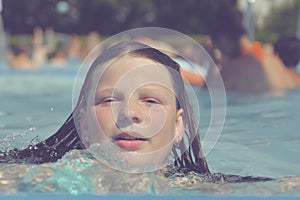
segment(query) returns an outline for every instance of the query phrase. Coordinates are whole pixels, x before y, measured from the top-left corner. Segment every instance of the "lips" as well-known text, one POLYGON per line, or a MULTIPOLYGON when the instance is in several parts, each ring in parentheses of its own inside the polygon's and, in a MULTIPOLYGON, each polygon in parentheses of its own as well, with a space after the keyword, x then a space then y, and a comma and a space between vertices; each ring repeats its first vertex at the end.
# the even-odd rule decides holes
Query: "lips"
POLYGON ((148 139, 143 137, 143 136, 135 132, 125 132, 118 134, 114 139, 116 144, 121 148, 127 150, 131 151, 136 150, 140 147, 146 142, 148 141, 148 139))

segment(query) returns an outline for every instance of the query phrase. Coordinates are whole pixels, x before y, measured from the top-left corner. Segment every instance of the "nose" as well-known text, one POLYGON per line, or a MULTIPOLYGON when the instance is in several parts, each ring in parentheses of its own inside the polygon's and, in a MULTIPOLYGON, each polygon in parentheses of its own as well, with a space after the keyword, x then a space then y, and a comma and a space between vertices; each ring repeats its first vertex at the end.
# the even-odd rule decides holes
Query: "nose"
POLYGON ((138 124, 142 122, 143 118, 143 112, 142 107, 138 101, 132 98, 128 100, 121 103, 123 104, 120 105, 117 122, 117 126, 120 128, 123 128, 134 123, 138 124))

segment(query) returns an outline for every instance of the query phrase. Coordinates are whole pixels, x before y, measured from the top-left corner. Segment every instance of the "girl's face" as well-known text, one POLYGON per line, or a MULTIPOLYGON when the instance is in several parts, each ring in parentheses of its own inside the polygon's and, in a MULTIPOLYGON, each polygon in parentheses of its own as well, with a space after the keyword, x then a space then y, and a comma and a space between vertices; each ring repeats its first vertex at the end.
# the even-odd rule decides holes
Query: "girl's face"
POLYGON ((150 163, 160 163, 165 161, 171 150, 174 143, 180 143, 184 131, 184 127, 182 115, 183 109, 176 110, 176 98, 170 74, 164 66, 153 61, 147 58, 126 55, 118 59, 111 63, 101 77, 96 91, 95 102, 95 111, 100 131, 101 138, 109 141, 123 152, 129 152, 142 153, 141 156, 145 155, 144 159, 139 158, 139 162, 132 157, 132 162, 136 162, 145 164, 150 163))

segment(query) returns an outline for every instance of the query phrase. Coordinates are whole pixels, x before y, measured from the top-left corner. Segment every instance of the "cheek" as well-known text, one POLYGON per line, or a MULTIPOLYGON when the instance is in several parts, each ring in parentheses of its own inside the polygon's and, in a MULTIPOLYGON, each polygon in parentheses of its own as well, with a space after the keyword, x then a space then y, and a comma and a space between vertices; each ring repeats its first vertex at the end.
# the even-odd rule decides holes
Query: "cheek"
POLYGON ((157 130, 159 130, 164 127, 167 120, 168 114, 166 109, 160 106, 154 106, 150 108, 148 112, 150 114, 148 114, 150 118, 151 122, 151 124, 154 128, 155 126, 157 130))
POLYGON ((164 135, 164 136, 169 144, 170 141, 171 143, 173 139, 175 134, 175 125, 174 121, 168 120, 170 121, 167 121, 164 128, 165 128, 164 135))
POLYGON ((111 126, 114 121, 114 120, 111 109, 105 108, 97 108, 97 107, 95 108, 96 118, 99 126, 105 133, 107 128, 111 126))
POLYGON ((154 110, 151 110, 152 119, 153 119, 152 125, 154 126, 157 131, 158 134, 156 135, 155 139, 157 139, 160 144, 167 144, 171 142, 172 142, 175 132, 175 114, 169 110, 167 109, 161 110, 163 109, 156 109, 158 110, 152 109, 154 110))
MULTIPOLYGON (((173 132, 172 129, 174 123, 171 123, 174 117, 173 116, 174 113, 170 111, 172 111, 169 107, 159 106, 161 105, 156 105, 149 108, 147 116, 148 116, 143 127, 143 131, 145 135, 145 136, 149 137, 162 138, 162 141, 158 142, 160 143, 164 143, 167 138, 170 138, 173 132)), ((165 142, 169 142, 171 140, 169 140, 165 142)))

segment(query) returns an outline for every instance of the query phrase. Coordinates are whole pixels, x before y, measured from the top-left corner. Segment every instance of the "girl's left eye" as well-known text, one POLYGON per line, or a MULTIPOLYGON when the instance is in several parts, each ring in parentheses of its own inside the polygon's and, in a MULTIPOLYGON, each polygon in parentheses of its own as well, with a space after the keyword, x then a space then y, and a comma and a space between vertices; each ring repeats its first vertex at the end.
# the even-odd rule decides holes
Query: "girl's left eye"
POLYGON ((158 104, 161 102, 156 99, 152 98, 147 98, 149 99, 145 99, 144 102, 151 104, 158 104))
POLYGON ((104 98, 102 101, 102 103, 112 103, 117 101, 117 99, 113 97, 108 97, 110 98, 104 98))

